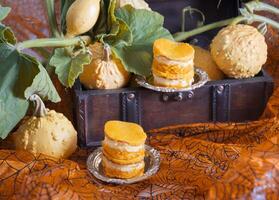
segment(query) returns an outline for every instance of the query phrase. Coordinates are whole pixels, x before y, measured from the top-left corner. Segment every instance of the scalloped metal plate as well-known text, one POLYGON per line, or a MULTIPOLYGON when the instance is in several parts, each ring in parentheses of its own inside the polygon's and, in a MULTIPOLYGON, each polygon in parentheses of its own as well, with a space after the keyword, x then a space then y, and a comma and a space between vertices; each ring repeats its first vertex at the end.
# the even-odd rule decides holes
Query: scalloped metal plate
POLYGON ((190 87, 182 88, 172 88, 166 87, 156 86, 151 83, 153 82, 149 80, 150 78, 149 76, 148 78, 141 76, 137 76, 136 78, 136 82, 142 87, 152 90, 160 92, 170 93, 171 92, 185 92, 194 90, 201 87, 206 84, 209 80, 208 74, 206 72, 199 68, 195 68, 195 71, 194 82, 190 87))
POLYGON ((112 184, 130 184, 145 180, 153 175, 159 170, 160 162, 160 152, 151 147, 147 145, 145 145, 146 154, 144 159, 145 163, 145 168, 144 173, 142 176, 133 178, 131 179, 120 179, 107 177, 104 173, 102 167, 101 163, 102 159, 102 147, 98 148, 94 152, 90 154, 87 160, 87 169, 98 179, 104 182, 112 184))

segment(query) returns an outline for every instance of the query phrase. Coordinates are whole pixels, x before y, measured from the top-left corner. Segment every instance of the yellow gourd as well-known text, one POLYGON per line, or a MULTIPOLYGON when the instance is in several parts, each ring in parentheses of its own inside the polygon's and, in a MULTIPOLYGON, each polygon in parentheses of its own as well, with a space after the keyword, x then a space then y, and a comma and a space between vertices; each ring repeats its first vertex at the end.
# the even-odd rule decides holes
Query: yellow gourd
POLYGON ((221 80, 225 78, 224 74, 223 73, 218 67, 214 61, 209 51, 197 46, 193 46, 194 50, 195 50, 194 63, 195 66, 200 68, 206 72, 207 72, 208 76, 209 76, 210 80, 221 80))
POLYGON ((94 26, 97 21, 100 11, 100 0, 76 0, 70 7, 67 13, 66 18, 67 32, 66 37, 70 38, 84 33, 88 31, 94 26))
POLYGON ((102 58, 93 59, 91 63, 88 65, 84 67, 84 71, 83 72, 80 76, 80 80, 81 82, 86 88, 91 89, 115 89, 123 87, 128 83, 129 79, 129 72, 126 71, 120 60, 112 56, 111 57, 110 48, 108 45, 104 45, 103 50, 102 49, 103 54, 102 58))
POLYGON ((91 44, 88 46, 89 50, 90 51, 92 56, 92 60, 101 59, 103 59, 104 55, 104 48, 103 44, 99 42, 94 42, 96 43, 91 44))
POLYGON ((76 150, 77 146, 77 133, 72 124, 63 114, 55 112, 54 110, 50 110, 46 109, 42 101, 39 96, 34 94, 29 98, 36 103, 36 109, 32 117, 29 117, 25 119, 13 136, 15 142, 15 146, 17 150, 25 150, 33 153, 34 154, 43 154, 58 158, 67 158, 76 150))
POLYGON ((265 37, 254 27, 249 25, 239 24, 225 27, 218 33, 212 41, 211 46, 211 54, 214 60, 218 66, 228 77, 235 78, 248 78, 253 77, 260 72, 267 59, 267 45, 265 41, 265 37))

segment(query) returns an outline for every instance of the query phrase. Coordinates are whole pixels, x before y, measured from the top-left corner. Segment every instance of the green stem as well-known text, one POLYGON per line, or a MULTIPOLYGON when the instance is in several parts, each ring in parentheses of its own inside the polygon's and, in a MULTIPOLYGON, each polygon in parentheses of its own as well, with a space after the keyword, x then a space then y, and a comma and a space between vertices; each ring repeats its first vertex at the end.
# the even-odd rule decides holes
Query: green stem
POLYGON ((238 16, 238 17, 225 20, 224 20, 210 24, 200 27, 190 31, 184 32, 179 32, 175 34, 174 35, 174 39, 177 41, 183 41, 187 39, 188 38, 201 33, 217 28, 225 26, 230 24, 235 21, 239 21, 238 22, 246 20, 246 18, 242 16, 238 16))
POLYGON ((80 36, 82 37, 77 37, 68 39, 64 38, 53 38, 37 39, 24 41, 16 45, 19 50, 26 49, 26 48, 45 47, 61 47, 74 46, 79 45, 82 40, 86 45, 90 43, 91 42, 91 38, 88 36, 80 36))
POLYGON ((253 14, 249 14, 249 16, 240 16, 233 18, 217 22, 200 27, 190 31, 184 32, 179 32, 173 35, 174 39, 177 41, 183 41, 191 37, 196 35, 210 30, 228 25, 234 25, 239 23, 243 21, 252 22, 264 22, 270 25, 279 30, 279 23, 273 20, 259 15, 253 14))
POLYGON ((259 15, 253 14, 252 17, 252 21, 257 22, 264 22, 270 25, 279 30, 279 23, 273 20, 259 15))
POLYGON ((275 7, 265 3, 257 1, 253 1, 249 2, 245 4, 244 4, 247 9, 252 13, 255 11, 267 11, 272 13, 279 14, 279 9, 275 7))
POLYGON ((47 9, 48 21, 50 26, 51 32, 53 37, 59 37, 61 36, 59 31, 58 28, 55 12, 54 0, 45 0, 46 7, 47 9))
POLYGON ((34 116, 39 117, 43 117, 47 115, 47 110, 45 106, 45 105, 42 100, 37 94, 34 94, 30 96, 29 100, 34 102, 35 104, 35 109, 33 115, 34 116))
POLYGON ((237 17, 233 20, 232 21, 232 22, 228 24, 230 25, 235 25, 244 21, 247 20, 244 16, 239 16, 241 17, 237 17))

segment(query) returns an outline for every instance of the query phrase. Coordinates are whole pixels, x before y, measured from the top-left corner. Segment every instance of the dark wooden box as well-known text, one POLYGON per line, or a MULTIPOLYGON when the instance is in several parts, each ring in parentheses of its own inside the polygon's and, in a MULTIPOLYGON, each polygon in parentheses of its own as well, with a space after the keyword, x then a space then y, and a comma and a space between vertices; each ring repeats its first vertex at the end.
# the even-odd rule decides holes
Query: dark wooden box
POLYGON ((92 146, 99 145, 103 137, 103 128, 106 121, 115 119, 134 122, 141 124, 146 130, 172 125, 202 122, 227 122, 225 121, 239 122, 259 119, 264 110, 267 102, 273 91, 273 83, 272 78, 263 71, 256 77, 250 79, 238 80, 233 79, 227 80, 209 82, 204 86, 191 92, 166 94, 141 88, 129 88, 113 90, 84 90, 80 84, 76 83, 74 87, 76 124, 79 136, 79 144, 82 146, 92 146))
MULTIPOLYGON (((103 128, 106 121, 111 120, 121 120, 135 122, 140 124, 147 130, 172 125, 201 122, 241 122, 259 119, 264 110, 267 102, 273 91, 273 82, 271 77, 263 71, 253 78, 240 80, 230 79, 218 81, 210 81, 203 87, 190 92, 166 94, 149 90, 142 88, 126 88, 114 90, 84 90, 80 83, 77 81, 74 87, 74 98, 76 127, 78 131, 80 146, 98 146, 104 137, 103 128)), ((188 5, 198 8, 204 12, 208 23, 237 15, 239 2, 230 0, 222 0, 218 8, 218 0, 193 0, 189 1, 181 0, 172 0, 171 2, 166 0, 150 0, 148 1, 153 9, 159 11, 167 17, 165 26, 173 32, 179 31, 181 26, 181 21, 179 17, 182 9, 188 5)), ((207 46, 211 38, 216 34, 216 30, 197 36, 198 45, 203 46, 207 46)))

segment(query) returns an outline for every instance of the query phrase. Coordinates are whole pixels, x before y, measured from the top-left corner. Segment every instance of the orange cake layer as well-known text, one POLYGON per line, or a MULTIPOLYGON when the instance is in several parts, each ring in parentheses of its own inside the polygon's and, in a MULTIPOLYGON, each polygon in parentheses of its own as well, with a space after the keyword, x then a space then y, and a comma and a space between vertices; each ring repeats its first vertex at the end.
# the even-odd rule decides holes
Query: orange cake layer
POLYGON ((117 158, 112 154, 110 153, 112 152, 108 152, 104 149, 103 148, 103 153, 107 158, 108 159, 113 162, 117 164, 123 165, 136 163, 144 160, 144 156, 146 155, 142 154, 144 155, 139 155, 136 157, 131 158, 127 159, 121 159, 117 158))
POLYGON ((146 134, 142 128, 142 127, 134 123, 125 122, 119 121, 108 121, 105 125, 105 130, 104 128, 105 136, 112 140, 117 141, 124 142, 128 144, 129 145, 135 145, 135 146, 144 144, 147 137, 146 134))
POLYGON ((168 83, 168 84, 157 81, 155 84, 158 86, 163 87, 175 88, 179 89, 184 88, 191 86, 192 82, 193 81, 189 82, 185 83, 186 82, 172 83, 168 83))
POLYGON ((121 160, 126 160, 135 159, 139 157, 144 157, 145 153, 144 149, 141 150, 137 152, 130 152, 124 151, 120 151, 116 149, 112 148, 108 145, 103 143, 103 151, 107 152, 107 154, 111 157, 109 158, 113 158, 121 160))
MULTIPOLYGON (((194 76, 194 70, 191 71, 186 74, 182 75, 184 76, 177 75, 179 76, 174 76, 174 74, 171 78, 169 77, 164 76, 164 74, 159 71, 155 70, 152 71, 153 73, 154 78, 155 76, 163 78, 171 81, 171 80, 175 81, 176 80, 182 80, 189 81, 193 80, 194 76)), ((155 78, 154 79, 155 81, 155 78)))
POLYGON ((162 74, 161 76, 172 78, 173 77, 181 77, 181 78, 189 72, 194 70, 194 68, 193 64, 191 64, 186 67, 181 67, 178 65, 168 65, 160 63, 155 59, 154 60, 152 66, 152 70, 157 71, 157 75, 158 73, 162 74))
POLYGON ((152 73, 158 76, 168 79, 173 79, 171 80, 180 79, 188 79, 190 76, 190 80, 191 79, 194 73, 194 68, 192 67, 187 68, 184 72, 180 73, 175 73, 175 71, 170 68, 170 70, 169 71, 161 70, 160 69, 162 68, 158 67, 153 67, 152 69, 152 73))
POLYGON ((166 87, 179 88, 183 88, 191 86, 194 80, 194 72, 189 72, 186 78, 180 79, 169 79, 155 75, 157 74, 153 72, 154 82, 155 85, 166 87))
POLYGON ((131 171, 132 172, 125 172, 110 168, 106 166, 103 166, 104 174, 105 172, 106 176, 114 178, 128 179, 140 176, 142 176, 144 172, 144 168, 140 169, 136 169, 131 171))
POLYGON ((107 146, 114 150, 127 152, 132 153, 137 153, 141 151, 144 151, 145 147, 145 145, 144 144, 136 145, 129 145, 129 144, 125 142, 117 141, 111 139, 106 136, 105 137, 105 138, 102 143, 102 144, 107 146))
POLYGON ((180 61, 184 61, 193 60, 194 58, 194 50, 192 46, 186 43, 178 42, 173 41, 168 39, 162 38, 161 39, 157 39, 154 43, 153 47, 153 51, 154 57, 159 56, 163 56, 172 60, 180 61))
POLYGON ((128 165, 121 165, 114 163, 109 160, 104 156, 103 156, 102 160, 102 164, 103 170, 106 175, 106 176, 111 177, 118 178, 122 178, 126 179, 135 177, 140 176, 144 173, 144 165, 145 167, 144 161, 128 165))

